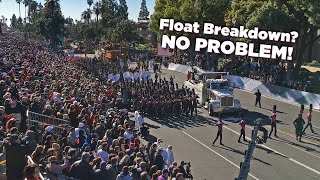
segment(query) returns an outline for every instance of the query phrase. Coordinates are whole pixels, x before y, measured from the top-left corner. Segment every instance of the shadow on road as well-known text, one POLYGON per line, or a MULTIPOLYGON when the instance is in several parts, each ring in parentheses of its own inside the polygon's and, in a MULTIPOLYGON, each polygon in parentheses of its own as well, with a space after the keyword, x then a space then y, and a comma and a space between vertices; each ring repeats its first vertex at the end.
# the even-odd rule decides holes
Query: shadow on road
POLYGON ((150 119, 159 123, 170 128, 175 128, 180 130, 189 127, 198 127, 208 125, 214 125, 214 120, 201 116, 197 115, 199 116, 182 116, 174 117, 176 116, 164 118, 150 118, 150 119))
MULTIPOLYGON (((215 146, 217 147, 221 149, 222 149, 236 153, 241 155, 245 155, 245 153, 239 150, 237 150, 231 147, 225 145, 223 146, 215 146)), ((260 159, 253 157, 252 157, 253 159, 258 161, 262 163, 267 165, 272 166, 271 164, 260 159)))
MULTIPOLYGON (((280 111, 277 110, 277 113, 282 114, 287 114, 287 113, 280 111)), ((268 111, 270 111, 271 114, 272 110, 267 108, 260 108, 268 111)))
POLYGON ((150 134, 143 139, 150 143, 158 142, 157 141, 157 137, 154 136, 150 134))
POLYGON ((272 153, 280 156, 285 158, 289 158, 288 157, 273 151, 274 150, 269 149, 259 145, 257 145, 256 148, 262 150, 266 151, 269 155, 270 154, 272 153))
MULTIPOLYGON (((272 139, 275 141, 286 143, 300 148, 304 149, 309 152, 315 152, 320 153, 320 152, 313 148, 309 147, 293 142, 279 137, 278 139, 272 139)), ((302 139, 302 143, 306 143, 307 142, 303 142, 303 137, 302 139)), ((309 144, 308 142, 307 144, 309 144)))

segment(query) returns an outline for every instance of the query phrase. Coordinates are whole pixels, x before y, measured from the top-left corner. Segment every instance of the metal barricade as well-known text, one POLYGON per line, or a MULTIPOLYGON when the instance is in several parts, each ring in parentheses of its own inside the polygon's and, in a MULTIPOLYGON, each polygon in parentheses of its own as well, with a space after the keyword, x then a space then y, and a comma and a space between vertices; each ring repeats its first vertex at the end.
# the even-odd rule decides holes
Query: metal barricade
POLYGON ((57 118, 48 116, 41 114, 29 111, 27 111, 27 125, 28 123, 29 127, 31 126, 36 126, 38 130, 41 126, 45 125, 49 125, 54 127, 54 132, 59 134, 63 129, 64 127, 64 125, 69 125, 69 121, 62 119, 57 118))

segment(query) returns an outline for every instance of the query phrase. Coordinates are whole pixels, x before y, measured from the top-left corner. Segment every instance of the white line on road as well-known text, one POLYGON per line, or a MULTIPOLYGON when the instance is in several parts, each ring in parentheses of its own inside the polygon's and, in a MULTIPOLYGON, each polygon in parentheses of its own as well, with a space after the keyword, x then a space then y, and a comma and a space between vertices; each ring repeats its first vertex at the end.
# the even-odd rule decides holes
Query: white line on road
MULTIPOLYGON (((264 109, 256 107, 259 108, 257 109, 264 111, 268 113, 271 113, 271 111, 264 109)), ((318 129, 320 129, 320 127, 318 127, 314 125, 311 126, 318 129)), ((248 107, 248 106, 244 106, 247 107, 248 107)), ((251 107, 249 107, 249 108, 250 108, 251 107)))
MULTIPOLYGON (((291 161, 311 171, 319 175, 320 175, 320 172, 300 162, 292 158, 288 157, 288 156, 281 153, 267 146, 263 145, 258 145, 260 146, 270 150, 282 156, 286 157, 291 161)), ((227 129, 232 132, 238 135, 239 135, 241 134, 237 132, 232 129, 225 126, 223 127, 226 129, 227 129)), ((250 140, 250 138, 246 136, 247 137, 245 138, 250 140)))
MULTIPOLYGON (((304 152, 305 153, 306 153, 320 159, 320 156, 318 156, 310 152, 299 147, 297 147, 293 145, 288 142, 282 142, 288 145, 289 146, 304 152)), ((255 129, 249 126, 246 127, 252 130, 255 129)), ((291 137, 290 134, 284 133, 285 135, 289 136, 290 137, 291 137)), ((280 133, 283 133, 283 132, 280 131, 280 133)))
MULTIPOLYGON (((195 138, 184 131, 182 131, 183 133, 191 138, 200 144, 205 147, 212 152, 216 154, 225 160, 239 169, 240 169, 240 167, 225 157, 212 149, 200 141, 195 138)), ((249 173, 250 176, 256 180, 260 180, 258 178, 249 173)))

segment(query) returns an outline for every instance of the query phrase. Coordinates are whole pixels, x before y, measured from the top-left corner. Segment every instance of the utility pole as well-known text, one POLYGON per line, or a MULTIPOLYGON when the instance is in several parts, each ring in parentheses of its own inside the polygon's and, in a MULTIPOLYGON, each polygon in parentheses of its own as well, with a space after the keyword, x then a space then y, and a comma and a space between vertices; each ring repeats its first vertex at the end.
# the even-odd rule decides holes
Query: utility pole
POLYGON ((236 180, 247 180, 248 175, 250 171, 250 164, 252 157, 254 149, 256 145, 257 139, 257 138, 261 139, 258 136, 258 132, 261 126, 261 118, 258 118, 255 122, 255 126, 253 131, 252 129, 252 136, 251 140, 248 145, 248 150, 245 151, 245 158, 244 162, 241 162, 240 165, 240 171, 238 177, 234 179, 236 180))

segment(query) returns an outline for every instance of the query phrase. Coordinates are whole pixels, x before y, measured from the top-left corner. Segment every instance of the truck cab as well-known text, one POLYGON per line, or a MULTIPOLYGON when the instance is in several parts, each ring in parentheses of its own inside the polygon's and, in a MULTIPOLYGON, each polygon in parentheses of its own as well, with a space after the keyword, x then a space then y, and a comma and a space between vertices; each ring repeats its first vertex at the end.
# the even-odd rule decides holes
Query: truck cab
POLYGON ((229 74, 226 72, 201 72, 196 74, 194 79, 185 82, 185 86, 191 89, 194 89, 196 94, 199 96, 198 103, 207 109, 210 115, 213 115, 214 113, 229 112, 241 112, 241 106, 240 101, 234 98, 233 92, 233 88, 229 86, 229 82, 226 77, 229 74))

